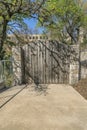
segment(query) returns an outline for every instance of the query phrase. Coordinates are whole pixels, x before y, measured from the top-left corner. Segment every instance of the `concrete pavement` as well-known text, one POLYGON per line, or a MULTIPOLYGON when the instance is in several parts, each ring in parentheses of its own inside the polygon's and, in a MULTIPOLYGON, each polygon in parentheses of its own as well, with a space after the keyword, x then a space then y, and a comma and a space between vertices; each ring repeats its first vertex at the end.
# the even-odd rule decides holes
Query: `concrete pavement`
POLYGON ((52 84, 52 85, 45 86, 45 90, 44 88, 43 91, 36 91, 32 88, 34 87, 29 86, 22 91, 15 97, 4 106, 0 109, 0 130, 87 130, 87 101, 69 85, 52 84))

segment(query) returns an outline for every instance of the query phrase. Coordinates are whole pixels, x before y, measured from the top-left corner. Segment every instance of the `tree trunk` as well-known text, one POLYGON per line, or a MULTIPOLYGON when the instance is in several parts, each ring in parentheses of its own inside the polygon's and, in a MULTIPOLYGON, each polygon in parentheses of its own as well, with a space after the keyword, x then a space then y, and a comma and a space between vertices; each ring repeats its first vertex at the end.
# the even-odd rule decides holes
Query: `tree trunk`
POLYGON ((3 26, 2 31, 0 38, 0 60, 3 60, 4 56, 4 48, 3 48, 5 40, 6 40, 6 35, 7 25, 8 21, 4 19, 3 21, 3 25, 1 26, 3 26))
POLYGON ((25 72, 25 56, 24 51, 22 47, 20 47, 21 51, 21 67, 22 79, 22 84, 25 84, 26 83, 25 72))
POLYGON ((79 50, 78 55, 78 61, 79 65, 78 74, 78 80, 81 80, 81 45, 80 41, 81 43, 80 38, 81 38, 80 35, 80 28, 78 28, 77 31, 77 42, 79 46, 79 48, 78 52, 79 50))
POLYGON ((79 73, 78 80, 81 80, 81 48, 79 43, 79 73))

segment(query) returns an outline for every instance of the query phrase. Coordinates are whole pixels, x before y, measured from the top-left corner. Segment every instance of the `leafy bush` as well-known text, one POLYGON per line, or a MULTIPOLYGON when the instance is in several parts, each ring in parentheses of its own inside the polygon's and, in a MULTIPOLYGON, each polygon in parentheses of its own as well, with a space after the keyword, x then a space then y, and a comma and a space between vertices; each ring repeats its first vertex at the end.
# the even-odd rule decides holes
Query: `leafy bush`
POLYGON ((14 75, 10 74, 6 77, 5 83, 5 87, 8 87, 6 88, 11 87, 12 87, 13 80, 13 76, 14 75))

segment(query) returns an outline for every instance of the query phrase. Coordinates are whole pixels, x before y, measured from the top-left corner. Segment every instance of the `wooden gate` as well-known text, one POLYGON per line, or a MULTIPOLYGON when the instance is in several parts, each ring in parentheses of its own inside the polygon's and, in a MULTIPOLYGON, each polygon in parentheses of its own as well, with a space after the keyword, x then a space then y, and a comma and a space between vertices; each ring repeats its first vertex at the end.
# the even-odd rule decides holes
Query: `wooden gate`
POLYGON ((30 81, 30 79, 31 79, 36 82, 43 84, 47 84, 64 83, 68 83, 69 79, 69 57, 67 57, 68 52, 67 51, 66 46, 65 48, 63 44, 60 44, 56 41, 33 41, 35 42, 31 42, 27 45, 25 45, 23 49, 24 49, 25 60, 23 61, 25 65, 25 73, 26 81, 30 81))

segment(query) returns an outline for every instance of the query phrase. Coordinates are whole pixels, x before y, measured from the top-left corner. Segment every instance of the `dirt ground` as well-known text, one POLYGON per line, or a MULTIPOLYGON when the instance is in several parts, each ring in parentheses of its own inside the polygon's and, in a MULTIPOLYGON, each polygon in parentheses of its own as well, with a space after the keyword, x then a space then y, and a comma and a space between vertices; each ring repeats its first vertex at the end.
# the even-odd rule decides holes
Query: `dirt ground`
POLYGON ((75 90, 79 92, 86 100, 87 98, 87 78, 85 79, 80 80, 77 84, 73 85, 73 88, 75 88, 75 90))
MULTIPOLYGON (((34 89, 33 84, 32 86, 28 86, 19 93, 6 104, 0 109, 0 130, 87 130, 87 101, 69 85, 61 85, 53 84, 51 85, 42 85, 42 89, 41 87, 38 89, 34 89)), ((9 97, 9 91, 4 93, 4 96, 1 92, 2 97, 8 95, 9 97)), ((14 94, 14 89, 13 92, 14 94)))

